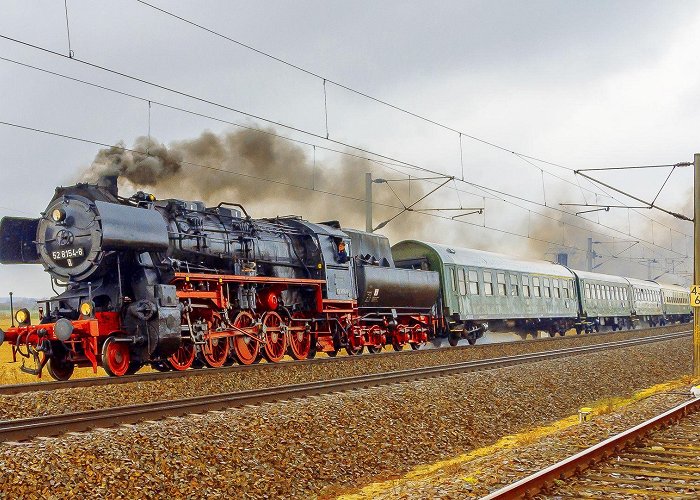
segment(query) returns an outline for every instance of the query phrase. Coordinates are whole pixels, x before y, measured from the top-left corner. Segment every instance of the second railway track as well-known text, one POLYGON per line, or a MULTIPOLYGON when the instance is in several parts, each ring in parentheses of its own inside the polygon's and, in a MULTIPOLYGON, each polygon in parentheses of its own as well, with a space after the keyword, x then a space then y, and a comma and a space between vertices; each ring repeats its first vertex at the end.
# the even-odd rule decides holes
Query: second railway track
POLYGON ((700 498, 700 398, 694 398, 642 423, 486 496, 485 500, 529 498, 700 498))
POLYGON ((448 365, 418 368, 277 387, 194 397, 186 399, 164 401, 71 413, 10 420, 0 422, 0 441, 14 441, 30 439, 39 436, 52 436, 72 431, 83 431, 95 428, 189 414, 297 398, 434 377, 491 369, 602 351, 614 348, 632 347, 657 342, 677 339, 688 335, 692 332, 685 331, 605 343, 488 359, 462 362, 448 365))

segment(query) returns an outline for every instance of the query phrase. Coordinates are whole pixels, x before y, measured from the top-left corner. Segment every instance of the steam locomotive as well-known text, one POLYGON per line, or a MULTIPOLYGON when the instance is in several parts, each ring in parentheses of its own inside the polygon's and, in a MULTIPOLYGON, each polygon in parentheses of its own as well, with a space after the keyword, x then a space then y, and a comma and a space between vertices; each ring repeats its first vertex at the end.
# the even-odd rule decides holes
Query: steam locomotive
POLYGON ((581 334, 609 326, 613 330, 645 322, 652 326, 674 321, 687 322, 692 318, 688 291, 678 286, 574 270, 562 265, 419 241, 402 241, 391 247, 384 236, 341 227, 337 220, 315 224, 295 216, 253 220, 242 205, 226 203, 207 208, 203 203, 172 199, 160 200, 142 191, 126 199, 118 194, 116 177, 105 177, 97 183, 60 187, 39 219, 4 217, 0 223, 0 264, 41 263, 61 293, 40 302, 38 322, 24 308, 15 312, 12 327, 0 337, 11 344, 14 361, 23 357, 21 370, 41 376, 45 367, 54 379, 68 380, 77 366, 102 367, 112 377, 130 374, 147 364, 158 370, 185 370, 191 367, 219 367, 231 363, 279 362, 286 354, 298 360, 314 357, 319 351, 335 357, 342 348, 350 355, 381 351, 387 344, 400 351, 407 345, 415 350, 431 339, 445 338, 454 346, 463 338, 473 345, 488 329, 563 335, 570 328, 581 334))
POLYGON ((126 199, 118 195, 116 177, 101 179, 97 185, 82 184, 59 188, 40 219, 4 217, 0 225, 0 263, 40 263, 51 276, 53 285, 64 289, 57 296, 41 301, 37 323, 25 308, 15 313, 16 325, 0 336, 12 344, 14 358, 25 357, 21 370, 40 375, 45 367, 54 379, 67 380, 77 366, 103 367, 110 376, 131 374, 147 363, 160 370, 184 370, 194 366, 219 367, 234 361, 250 365, 263 357, 272 362, 280 361, 287 353, 296 359, 310 358, 320 351, 334 357, 342 347, 351 355, 381 350, 388 342, 398 351, 407 344, 416 349, 434 335, 438 325, 436 306, 439 292, 439 276, 436 272, 396 268, 386 237, 354 230, 342 230, 336 221, 316 224, 294 217, 252 219, 242 205, 225 203, 209 209, 203 203, 171 199, 161 200, 141 191, 126 199))

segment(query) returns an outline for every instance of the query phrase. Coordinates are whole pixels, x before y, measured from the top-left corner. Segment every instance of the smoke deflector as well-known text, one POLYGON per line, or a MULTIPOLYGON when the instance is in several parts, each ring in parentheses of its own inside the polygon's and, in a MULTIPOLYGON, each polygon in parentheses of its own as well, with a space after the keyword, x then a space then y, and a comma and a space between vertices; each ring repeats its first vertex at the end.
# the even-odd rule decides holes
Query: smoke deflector
POLYGON ((39 219, 20 218, 12 217, 4 217, 0 223, 0 263, 5 264, 33 264, 40 263, 35 242, 36 238, 39 219))

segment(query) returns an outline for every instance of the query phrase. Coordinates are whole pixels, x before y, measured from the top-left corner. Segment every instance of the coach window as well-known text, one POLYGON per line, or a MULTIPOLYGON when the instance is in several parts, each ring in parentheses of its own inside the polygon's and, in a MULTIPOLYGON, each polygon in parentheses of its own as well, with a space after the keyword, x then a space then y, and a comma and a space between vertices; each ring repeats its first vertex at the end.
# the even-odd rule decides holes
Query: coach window
POLYGON ((497 278, 498 292, 499 296, 506 296, 506 290, 507 292, 505 274, 503 273, 499 273, 497 274, 497 278))
POLYGON ((543 278, 544 296, 544 297, 549 298, 551 297, 550 283, 550 279, 548 278, 543 278))
POLYGON ((519 294, 519 284, 517 275, 513 274, 510 275, 511 291, 511 296, 518 296, 519 294))
POLYGON ((458 289, 458 271, 456 267, 452 267, 450 272, 451 276, 452 285, 452 289, 455 293, 458 289))
POLYGON ((563 280, 562 285, 563 297, 566 299, 570 298, 570 291, 569 287, 571 286, 571 281, 569 280, 563 280))
POLYGON ((533 282, 533 293, 534 297, 540 297, 541 295, 540 278, 538 277, 533 277, 532 284, 533 282))
POLYGON ((529 280, 528 276, 523 275, 522 278, 523 297, 530 297, 530 291, 529 280))
POLYGON ((465 271, 462 267, 458 271, 458 275, 459 293, 463 296, 467 294, 465 275, 465 271))
POLYGON ((471 270, 468 272, 469 282, 469 290, 470 294, 475 295, 479 295, 479 291, 478 274, 476 271, 471 270))
POLYGON ((554 279, 553 282, 554 297, 556 298, 560 298, 561 296, 559 285, 559 281, 558 279, 554 279))
POLYGON ((485 295, 490 296, 494 295, 493 294, 493 288, 492 273, 489 271, 485 271, 483 272, 484 280, 484 289, 485 295))
POLYGON ((587 299, 591 299, 591 294, 590 285, 589 283, 585 283, 585 298, 587 299))

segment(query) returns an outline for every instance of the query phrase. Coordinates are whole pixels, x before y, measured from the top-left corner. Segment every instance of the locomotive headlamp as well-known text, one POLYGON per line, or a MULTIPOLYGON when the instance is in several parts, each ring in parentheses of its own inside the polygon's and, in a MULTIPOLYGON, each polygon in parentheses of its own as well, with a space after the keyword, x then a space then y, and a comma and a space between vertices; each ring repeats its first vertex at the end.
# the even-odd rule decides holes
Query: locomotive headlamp
POLYGON ((156 197, 152 194, 148 194, 147 199, 152 202, 156 200, 156 197))
POLYGON ((93 310, 93 305, 89 302, 83 302, 80 306, 80 313, 84 316, 89 316, 92 314, 93 310))
POLYGON ((62 222, 66 217, 66 213, 63 209, 57 208, 51 212, 51 218, 56 222, 62 222))
POLYGON ((30 314, 28 310, 24 308, 19 310, 15 313, 15 319, 20 325, 24 325, 29 324, 30 320, 30 314))

